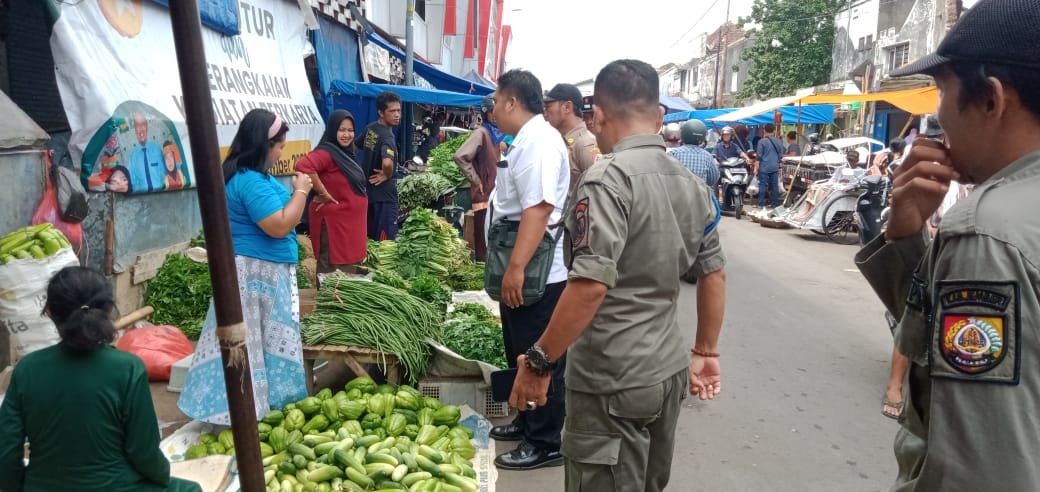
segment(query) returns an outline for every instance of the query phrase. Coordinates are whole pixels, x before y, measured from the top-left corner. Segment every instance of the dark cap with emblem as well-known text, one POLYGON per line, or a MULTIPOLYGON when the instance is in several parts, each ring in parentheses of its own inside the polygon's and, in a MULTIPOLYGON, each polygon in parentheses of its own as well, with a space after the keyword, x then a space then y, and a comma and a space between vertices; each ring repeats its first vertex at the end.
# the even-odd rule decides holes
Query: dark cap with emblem
POLYGON ((549 103, 549 102, 562 101, 571 102, 576 115, 581 116, 583 105, 583 99, 580 91, 575 85, 562 83, 556 85, 548 92, 544 98, 544 102, 549 103))
POLYGON ((582 108, 583 112, 588 113, 592 112, 593 108, 594 101, 594 97, 591 95, 587 96, 584 96, 582 100, 582 108))
POLYGON ((960 18, 943 39, 935 52, 890 73, 890 77, 900 77, 917 74, 934 75, 941 68, 950 63, 961 61, 1032 68, 1040 69, 1040 31, 1036 30, 1040 23, 1040 0, 981 0, 960 18))

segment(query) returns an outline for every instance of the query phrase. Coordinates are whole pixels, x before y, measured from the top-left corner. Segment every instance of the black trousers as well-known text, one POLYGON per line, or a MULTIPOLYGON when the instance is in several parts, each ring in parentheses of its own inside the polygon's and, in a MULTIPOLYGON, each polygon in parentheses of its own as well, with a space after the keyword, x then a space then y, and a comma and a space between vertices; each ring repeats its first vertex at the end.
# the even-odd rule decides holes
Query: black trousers
MULTIPOLYGON (((515 368, 517 357, 523 354, 537 342, 547 327, 553 312, 565 287, 566 281, 547 285, 544 296, 534 304, 513 309, 501 304, 500 309, 507 360, 510 367, 515 368)), ((554 451, 560 448, 562 431, 565 415, 565 392, 564 381, 565 355, 553 365, 547 404, 532 411, 520 412, 514 423, 520 426, 524 432, 524 440, 538 448, 554 451)))

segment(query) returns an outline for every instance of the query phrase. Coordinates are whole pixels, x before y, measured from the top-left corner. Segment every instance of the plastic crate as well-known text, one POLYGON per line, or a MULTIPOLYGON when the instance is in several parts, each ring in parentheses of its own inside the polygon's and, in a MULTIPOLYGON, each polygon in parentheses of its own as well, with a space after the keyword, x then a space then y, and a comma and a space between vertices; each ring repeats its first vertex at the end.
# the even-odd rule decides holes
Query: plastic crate
POLYGON ((442 403, 460 406, 466 404, 485 417, 505 417, 509 415, 509 408, 508 403, 494 401, 489 387, 481 378, 424 378, 419 381, 418 390, 425 396, 439 399, 442 403))

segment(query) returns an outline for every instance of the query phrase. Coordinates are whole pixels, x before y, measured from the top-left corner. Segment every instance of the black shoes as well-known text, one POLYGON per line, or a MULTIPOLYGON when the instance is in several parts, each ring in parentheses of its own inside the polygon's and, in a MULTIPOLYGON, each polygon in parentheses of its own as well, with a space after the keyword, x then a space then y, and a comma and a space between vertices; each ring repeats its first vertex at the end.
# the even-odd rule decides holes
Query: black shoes
POLYGON ((523 437, 523 433, 521 427, 513 423, 505 425, 493 427, 490 431, 490 437, 498 441, 520 441, 523 437))
POLYGON ((531 470, 544 467, 562 466, 563 462, 563 457, 559 451, 550 451, 537 448, 523 440, 517 448, 509 452, 502 454, 495 458, 495 463, 498 468, 510 470, 531 470))

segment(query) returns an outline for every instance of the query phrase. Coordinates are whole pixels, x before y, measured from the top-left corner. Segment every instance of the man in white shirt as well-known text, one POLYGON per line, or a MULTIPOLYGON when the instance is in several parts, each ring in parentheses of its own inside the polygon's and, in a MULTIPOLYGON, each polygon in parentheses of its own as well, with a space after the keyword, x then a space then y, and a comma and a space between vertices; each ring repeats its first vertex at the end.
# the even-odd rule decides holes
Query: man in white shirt
MULTIPOLYGON (((564 261, 562 241, 557 241, 544 295, 537 302, 524 306, 522 291, 525 280, 525 270, 545 234, 556 235, 569 188, 570 173, 567 149, 558 132, 543 117, 544 104, 541 85, 536 77, 528 71, 511 70, 499 78, 494 98, 497 124, 504 133, 516 135, 505 163, 500 163, 491 199, 492 207, 490 225, 502 220, 520 221, 513 251, 502 281, 501 313, 507 360, 515 368, 517 357, 532 348, 545 330, 566 283, 567 273, 564 261)), ((490 435, 497 440, 521 440, 520 444, 515 450, 501 454, 494 461, 499 468, 521 470, 563 465, 559 450, 564 417, 564 357, 551 368, 552 381, 546 405, 521 413, 511 424, 493 428, 490 435)), ((489 254, 494 245, 488 241, 489 254)))

